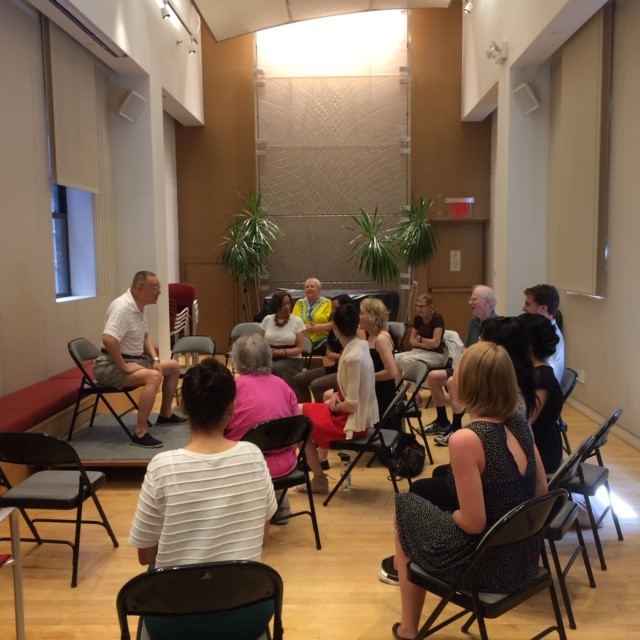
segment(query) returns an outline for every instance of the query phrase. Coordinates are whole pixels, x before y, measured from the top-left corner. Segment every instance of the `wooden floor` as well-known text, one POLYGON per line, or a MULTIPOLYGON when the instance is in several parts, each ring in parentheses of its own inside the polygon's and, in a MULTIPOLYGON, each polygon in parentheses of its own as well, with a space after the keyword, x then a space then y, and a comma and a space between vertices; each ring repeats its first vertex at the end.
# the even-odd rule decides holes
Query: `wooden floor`
MULTIPOLYGON (((279 571, 284 580, 284 624, 286 640, 316 640, 391 639, 391 625, 400 618, 399 588, 381 583, 377 577, 380 559, 392 553, 393 492, 383 468, 356 469, 351 492, 338 494, 328 507, 317 506, 323 549, 316 552, 309 518, 299 517, 285 526, 275 527, 262 559, 279 571)), ((140 570, 134 550, 126 542, 144 470, 108 469, 108 484, 99 494, 121 545, 115 550, 101 527, 83 528, 78 588, 69 588, 71 550, 65 546, 23 544, 23 566, 27 639, 62 640, 111 640, 119 636, 114 603, 119 587, 140 570)), ((577 561, 568 578, 578 629, 567 632, 569 637, 598 640, 607 637, 640 637, 639 559, 640 555, 640 476, 639 453, 614 435, 605 449, 605 463, 609 466, 613 490, 632 508, 636 515, 620 517, 625 540, 618 543, 610 517, 606 519, 601 534, 609 567, 605 573, 599 568, 590 532, 585 533, 594 567, 597 589, 590 589, 583 566, 577 561)), ((489 621, 489 635, 493 640, 529 638, 552 620, 545 596, 541 597, 496 621, 489 621)), ((0 639, 14 638, 11 572, 0 571, 1 608, 0 639)), ((565 410, 572 445, 594 431, 597 425, 568 406, 565 410)), ((465 638, 456 625, 437 634, 438 638, 465 638)), ((447 448, 433 447, 436 463, 447 462, 447 448)), ((339 464, 332 457, 331 477, 339 476, 339 464)), ((290 498, 293 507, 307 499, 295 494, 290 498)), ((50 525, 50 531, 58 533, 64 525, 50 525)), ((569 549, 571 540, 561 543, 561 548, 569 549)), ((0 543, 0 553, 9 545, 0 543)), ((469 637, 478 637, 475 627, 469 637)), ((427 465, 424 475, 431 475, 427 465)), ((8 527, 0 531, 5 536, 8 527)))

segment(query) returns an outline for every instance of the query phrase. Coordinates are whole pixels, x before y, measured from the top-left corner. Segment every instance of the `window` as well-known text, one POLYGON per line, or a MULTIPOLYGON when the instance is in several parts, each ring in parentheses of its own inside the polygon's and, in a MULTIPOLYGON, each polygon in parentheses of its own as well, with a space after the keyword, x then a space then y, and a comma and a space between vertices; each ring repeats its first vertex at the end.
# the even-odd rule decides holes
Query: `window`
POLYGON ((56 298, 61 298, 96 295, 96 275, 94 229, 94 199, 92 193, 68 187, 52 182, 51 194, 56 298))
POLYGON ((69 261, 69 249, 68 226, 66 191, 65 187, 52 182, 51 195, 52 218, 53 234, 55 279, 56 297, 66 297, 71 296, 71 285, 69 261))

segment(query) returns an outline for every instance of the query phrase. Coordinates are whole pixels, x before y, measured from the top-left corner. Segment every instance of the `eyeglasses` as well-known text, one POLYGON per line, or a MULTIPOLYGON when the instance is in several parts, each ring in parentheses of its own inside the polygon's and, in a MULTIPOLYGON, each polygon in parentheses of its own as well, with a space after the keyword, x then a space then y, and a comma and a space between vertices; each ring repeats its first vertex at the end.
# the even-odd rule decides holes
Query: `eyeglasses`
POLYGON ((151 285, 142 283, 141 286, 154 291, 161 291, 161 285, 151 285))
POLYGON ((424 304, 416 304, 415 307, 418 308, 425 308, 428 306, 424 304))

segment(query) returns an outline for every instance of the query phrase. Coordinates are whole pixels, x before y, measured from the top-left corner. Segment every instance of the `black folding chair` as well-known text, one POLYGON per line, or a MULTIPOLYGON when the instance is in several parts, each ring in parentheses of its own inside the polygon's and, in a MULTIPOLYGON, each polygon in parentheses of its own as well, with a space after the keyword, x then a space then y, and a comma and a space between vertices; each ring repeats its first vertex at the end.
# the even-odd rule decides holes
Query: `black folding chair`
POLYGON ((304 484, 306 485, 309 504, 309 509, 293 513, 287 517, 291 518, 301 515, 309 515, 311 519, 316 543, 316 549, 321 550, 321 544, 313 496, 311 489, 308 465, 306 459, 305 446, 310 437, 312 426, 310 419, 303 415, 299 415, 270 420, 260 423, 251 429, 243 436, 243 440, 251 442, 260 448, 262 452, 266 454, 270 451, 293 446, 298 447, 298 458, 296 466, 288 475, 272 479, 274 490, 280 493, 278 501, 278 508, 282 503, 289 488, 304 484))
POLYGON ((544 546, 540 545, 543 566, 538 568, 537 574, 531 583, 512 592, 502 593, 490 593, 479 591, 474 578, 474 569, 488 551, 504 545, 516 544, 545 533, 548 526, 567 500, 566 490, 558 489, 529 500, 511 510, 489 529, 478 544, 469 564, 456 581, 448 583, 434 576, 414 562, 408 563, 408 577, 411 582, 441 598, 439 602, 417 634, 416 640, 422 640, 464 616, 470 615, 461 630, 466 633, 473 623, 477 620, 481 640, 488 640, 485 619, 494 619, 509 611, 543 590, 548 590, 555 616, 555 623, 535 636, 536 640, 556 631, 562 640, 566 640, 566 634, 544 546), (435 623, 449 602, 463 609, 441 622, 435 623))
POLYGON ((121 389, 102 385, 96 381, 87 365, 89 362, 93 363, 100 353, 96 346, 84 337, 71 340, 68 344, 68 349, 71 356, 76 365, 82 373, 82 377, 67 440, 71 440, 78 416, 88 409, 92 409, 89 427, 93 425, 99 401, 102 401, 116 420, 120 427, 124 430, 128 437, 132 438, 132 433, 121 418, 130 412, 138 409, 138 405, 130 394, 137 387, 125 387, 121 389), (130 401, 130 407, 120 413, 111 405, 106 396, 110 394, 122 394, 130 401), (94 396, 95 400, 92 406, 80 409, 81 400, 89 396, 94 396))
MULTIPOLYGON (((545 537, 548 542, 557 577, 571 629, 577 629, 573 613, 569 594, 566 584, 566 578, 577 557, 581 554, 589 581, 590 587, 595 588, 596 584, 593 574, 590 561, 580 526, 578 521, 579 505, 568 500, 550 524, 545 537), (556 542, 561 541, 572 527, 576 534, 578 543, 564 567, 561 565, 556 546, 556 542)), ((579 466, 584 455, 593 446, 594 436, 588 436, 561 465, 548 481, 548 488, 551 490, 562 487, 576 478, 579 466)))
POLYGON ((0 433, 0 462, 47 468, 34 473, 14 486, 0 467, 0 485, 8 489, 0 497, 0 507, 15 507, 20 510, 34 538, 20 538, 27 542, 68 544, 73 550, 71 587, 77 586, 77 578, 81 528, 82 524, 97 524, 105 528, 114 546, 118 548, 118 542, 96 494, 97 489, 105 483, 105 473, 98 471, 86 471, 73 447, 65 441, 44 434, 30 433, 0 433), (75 527, 74 541, 42 538, 35 526, 35 522, 74 523, 75 527), (26 509, 53 510, 76 510, 76 519, 44 518, 29 518, 26 509), (82 518, 84 501, 91 498, 100 516, 100 520, 86 520, 82 518), (64 465, 64 469, 51 469, 51 465, 64 465))
POLYGON ((594 440, 590 449, 586 451, 578 468, 578 474, 574 479, 562 486, 572 494, 580 494, 584 499, 592 531, 602 570, 607 569, 598 529, 605 516, 610 512, 617 532, 618 540, 622 541, 623 537, 618 517, 612 504, 610 486, 608 481, 609 471, 604 465, 601 450, 608 440, 608 436, 622 414, 623 410, 618 408, 603 424, 594 435, 594 440), (597 520, 594 514, 591 499, 603 485, 608 495, 609 502, 597 520), (597 464, 585 462, 593 457, 597 458, 597 464))
POLYGON ((399 430, 384 428, 399 417, 402 405, 411 384, 405 383, 396 393, 394 398, 387 408, 384 415, 373 428, 368 429, 365 436, 348 440, 338 440, 330 442, 330 448, 335 450, 352 451, 356 452, 355 456, 323 503, 326 507, 333 497, 350 475, 352 471, 365 453, 372 453, 377 455, 380 460, 384 461, 389 471, 394 490, 398 492, 397 478, 392 463, 392 454, 400 438, 399 430))
POLYGON ((420 436, 424 444, 425 450, 431 464, 434 463, 428 441, 424 433, 424 426, 422 420, 422 412, 418 403, 419 393, 420 389, 424 383, 430 370, 426 362, 420 361, 416 361, 410 365, 396 388, 396 393, 406 383, 410 383, 410 395, 402 405, 400 409, 400 416, 405 419, 409 430, 420 436), (417 420, 417 426, 414 426, 411 420, 417 420))
MULTIPOLYGON (((565 368, 563 374, 562 379, 560 384, 563 396, 563 404, 567 401, 575 387, 579 378, 577 371, 570 368, 565 368)), ((558 428, 560 431, 563 442, 563 448, 568 455, 572 452, 568 438, 568 426, 561 415, 558 419, 558 428)))
POLYGON ((282 613, 283 583, 280 576, 273 568, 256 561, 225 561, 163 568, 141 574, 128 581, 119 591, 116 601, 121 640, 131 640, 127 616, 139 616, 137 638, 141 637, 143 621, 146 627, 157 626, 161 638, 188 638, 192 640, 208 640, 212 638, 233 638, 237 640, 257 640, 265 635, 274 640, 283 640, 282 613), (269 627, 273 618, 273 632, 269 627))

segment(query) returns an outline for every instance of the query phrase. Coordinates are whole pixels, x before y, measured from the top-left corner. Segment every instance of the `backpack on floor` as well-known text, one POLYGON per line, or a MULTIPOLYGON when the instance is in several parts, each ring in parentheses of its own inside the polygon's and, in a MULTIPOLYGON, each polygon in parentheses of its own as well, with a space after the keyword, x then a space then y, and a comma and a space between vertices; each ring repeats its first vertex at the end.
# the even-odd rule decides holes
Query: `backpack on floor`
POLYGON ((391 457, 391 466, 394 471, 396 476, 400 477, 411 478, 421 474, 424 467, 426 454, 424 446, 417 441, 415 435, 402 432, 400 435, 400 439, 391 457))

